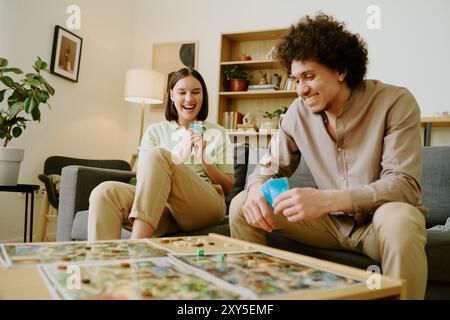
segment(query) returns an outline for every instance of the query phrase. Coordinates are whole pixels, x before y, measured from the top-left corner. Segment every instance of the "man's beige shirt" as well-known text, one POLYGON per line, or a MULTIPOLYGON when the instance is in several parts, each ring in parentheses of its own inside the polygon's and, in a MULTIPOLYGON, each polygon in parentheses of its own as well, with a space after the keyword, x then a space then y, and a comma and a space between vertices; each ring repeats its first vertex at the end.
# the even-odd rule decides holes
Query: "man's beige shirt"
POLYGON ((290 176, 294 173, 303 157, 312 174, 318 189, 334 189, 350 191, 354 213, 334 212, 330 214, 343 235, 349 236, 355 225, 361 225, 369 221, 372 213, 383 203, 397 201, 404 202, 414 205, 426 215, 427 209, 422 206, 420 181, 422 165, 422 153, 420 115, 420 109, 413 95, 405 88, 385 84, 375 80, 366 80, 360 88, 353 90, 351 97, 346 103, 341 114, 336 120, 337 142, 331 138, 326 128, 326 115, 312 113, 300 97, 294 101, 280 123, 280 129, 272 139, 267 154, 262 157, 248 181, 247 188, 258 182, 264 182, 270 178, 290 176))

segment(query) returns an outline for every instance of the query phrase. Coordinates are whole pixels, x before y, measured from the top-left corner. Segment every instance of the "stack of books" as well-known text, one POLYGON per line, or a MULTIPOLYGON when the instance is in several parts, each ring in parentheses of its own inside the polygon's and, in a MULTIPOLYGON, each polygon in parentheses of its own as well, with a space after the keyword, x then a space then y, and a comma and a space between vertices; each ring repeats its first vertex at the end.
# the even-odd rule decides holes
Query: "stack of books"
POLYGON ((241 124, 243 120, 244 115, 242 113, 238 112, 224 112, 224 125, 225 129, 227 129, 236 130, 237 126, 237 124, 241 124))
POLYGON ((279 89, 278 86, 271 84, 258 84, 256 85, 249 85, 248 88, 249 91, 254 90, 277 90, 279 89))

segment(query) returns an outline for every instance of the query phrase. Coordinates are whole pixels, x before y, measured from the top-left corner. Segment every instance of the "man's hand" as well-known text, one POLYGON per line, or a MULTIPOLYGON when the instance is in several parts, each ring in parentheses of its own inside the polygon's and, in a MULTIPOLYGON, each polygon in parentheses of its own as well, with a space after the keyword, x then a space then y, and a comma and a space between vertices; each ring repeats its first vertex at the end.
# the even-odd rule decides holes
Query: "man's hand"
POLYGON ((248 224, 265 230, 266 231, 271 232, 275 228, 275 224, 273 218, 273 213, 269 205, 260 190, 261 184, 256 184, 250 187, 248 194, 247 199, 243 207, 244 215, 248 224))
POLYGON ((273 202, 274 212, 276 214, 280 214, 286 217, 289 222, 296 222, 302 220, 318 218, 331 211, 329 206, 330 200, 327 194, 327 192, 312 188, 294 188, 280 194, 273 202))

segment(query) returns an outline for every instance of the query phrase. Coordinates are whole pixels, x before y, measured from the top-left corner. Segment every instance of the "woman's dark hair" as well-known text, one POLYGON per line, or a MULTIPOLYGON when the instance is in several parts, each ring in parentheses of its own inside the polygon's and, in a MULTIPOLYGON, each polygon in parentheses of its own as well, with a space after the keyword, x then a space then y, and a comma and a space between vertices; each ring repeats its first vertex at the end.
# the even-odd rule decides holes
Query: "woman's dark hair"
POLYGON ((203 96, 203 100, 201 108, 197 116, 197 120, 203 121, 207 119, 209 109, 208 104, 208 94, 206 84, 203 78, 199 72, 194 69, 190 68, 182 68, 175 72, 170 79, 167 91, 168 95, 168 99, 167 104, 165 111, 165 116, 166 120, 171 121, 173 120, 178 121, 178 113, 175 106, 170 98, 170 91, 175 85, 178 81, 188 76, 192 76, 197 79, 200 83, 202 87, 203 96))
POLYGON ((346 30, 343 22, 336 21, 333 17, 320 13, 313 18, 307 15, 300 20, 297 24, 290 27, 288 33, 277 46, 276 51, 277 58, 283 65, 290 74, 292 61, 297 60, 303 61, 308 60, 313 60, 339 72, 347 72, 345 80, 350 88, 358 87, 362 82, 366 74, 368 58, 367 47, 363 39, 357 34, 353 34, 346 30))

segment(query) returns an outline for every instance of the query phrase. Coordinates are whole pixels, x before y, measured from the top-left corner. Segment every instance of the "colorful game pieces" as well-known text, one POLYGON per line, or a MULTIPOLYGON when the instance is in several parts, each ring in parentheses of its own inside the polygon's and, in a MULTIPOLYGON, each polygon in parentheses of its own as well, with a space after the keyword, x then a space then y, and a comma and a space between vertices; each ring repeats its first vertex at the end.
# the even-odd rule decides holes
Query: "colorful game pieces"
POLYGON ((199 257, 203 257, 204 255, 204 250, 200 249, 198 250, 197 251, 197 256, 199 257))
POLYGON ((225 256, 224 254, 220 254, 216 256, 216 258, 218 262, 224 262, 225 260, 225 256))
POLYGON ((288 190, 289 190, 289 188, 288 181, 286 177, 282 178, 276 179, 271 179, 267 181, 262 185, 260 189, 267 201, 272 210, 274 209, 272 205, 273 201, 282 193, 288 190))

